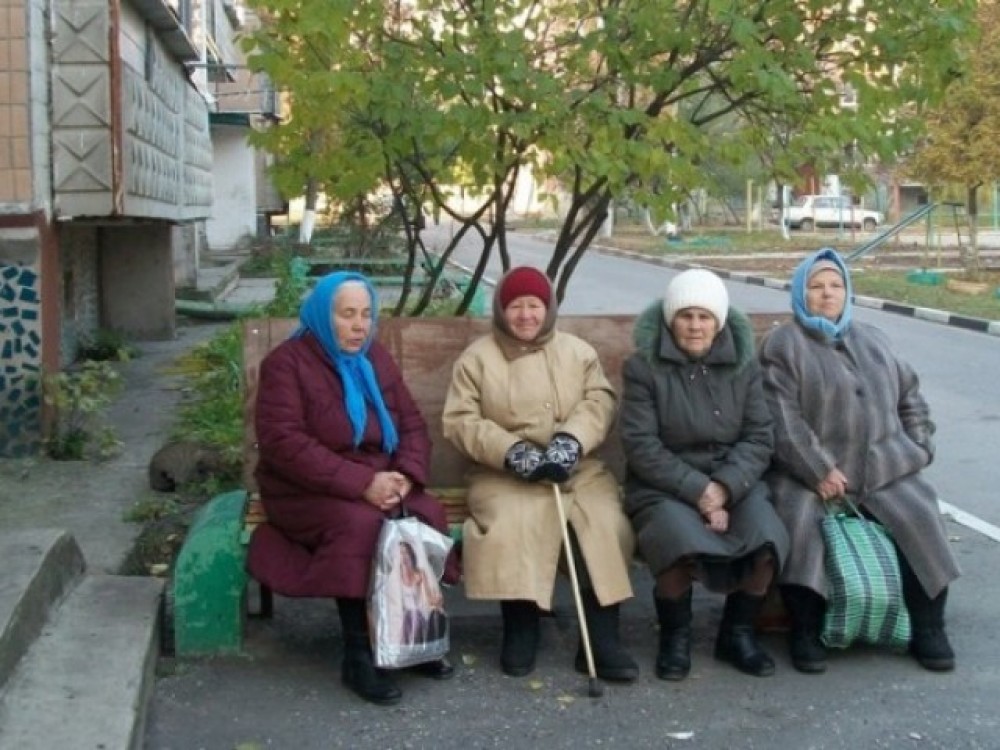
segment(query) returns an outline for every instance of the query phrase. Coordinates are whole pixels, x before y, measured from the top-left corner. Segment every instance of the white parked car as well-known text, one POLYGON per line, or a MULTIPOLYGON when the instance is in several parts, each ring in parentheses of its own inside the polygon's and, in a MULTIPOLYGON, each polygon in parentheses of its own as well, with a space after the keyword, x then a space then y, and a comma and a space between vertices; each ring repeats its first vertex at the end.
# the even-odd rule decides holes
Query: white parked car
MULTIPOLYGON (((881 212, 867 209, 854 205, 850 196, 825 195, 806 195, 796 198, 785 211, 785 220, 789 227, 808 231, 818 227, 858 227, 870 232, 884 223, 885 217, 881 212)), ((780 222, 780 211, 775 211, 775 223, 780 222)))

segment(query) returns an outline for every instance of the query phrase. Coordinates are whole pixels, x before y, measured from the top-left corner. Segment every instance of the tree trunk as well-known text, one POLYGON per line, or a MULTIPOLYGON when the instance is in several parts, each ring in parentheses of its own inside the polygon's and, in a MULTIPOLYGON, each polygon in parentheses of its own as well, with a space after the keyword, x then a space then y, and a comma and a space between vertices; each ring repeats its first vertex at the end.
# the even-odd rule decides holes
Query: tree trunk
POLYGON ((316 211, 316 207, 318 196, 318 183, 316 178, 310 177, 307 182, 305 194, 305 207, 300 225, 299 238, 299 242, 306 245, 310 244, 313 231, 315 225, 316 211))
POLYGON ((968 250, 964 253, 963 266, 967 275, 974 276, 979 270, 978 225, 978 190, 982 183, 967 187, 967 205, 970 236, 968 250))

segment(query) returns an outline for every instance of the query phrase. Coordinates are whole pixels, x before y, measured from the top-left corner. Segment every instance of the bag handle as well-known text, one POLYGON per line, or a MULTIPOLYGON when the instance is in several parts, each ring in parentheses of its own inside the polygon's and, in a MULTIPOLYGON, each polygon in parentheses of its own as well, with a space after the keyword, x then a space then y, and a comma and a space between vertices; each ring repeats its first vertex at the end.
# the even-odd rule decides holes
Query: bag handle
POLYGON ((854 500, 852 500, 850 495, 845 494, 836 499, 828 500, 823 500, 828 514, 835 515, 839 513, 845 513, 844 506, 846 506, 846 512, 860 518, 864 518, 863 514, 854 500))

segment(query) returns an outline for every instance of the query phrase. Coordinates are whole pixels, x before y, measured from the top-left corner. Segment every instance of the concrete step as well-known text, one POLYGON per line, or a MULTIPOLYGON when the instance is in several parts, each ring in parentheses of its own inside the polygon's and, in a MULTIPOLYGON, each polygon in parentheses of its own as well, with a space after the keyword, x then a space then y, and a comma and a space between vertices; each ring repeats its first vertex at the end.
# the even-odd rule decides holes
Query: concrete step
POLYGON ((202 265, 197 272, 196 287, 185 287, 176 289, 176 296, 180 299, 195 301, 211 302, 223 297, 233 289, 239 281, 240 260, 232 260, 219 265, 202 265))
POLYGON ((31 645, 42 631, 50 610, 83 574, 84 560, 80 548, 74 538, 66 531, 57 529, 30 529, 0 533, 0 560, 4 561, 0 579, 0 689, 4 686, 31 645))
POLYGON ((21 750, 50 750, 54 748, 86 748, 108 750, 137 750, 142 747, 146 710, 153 684, 158 645, 158 612, 163 582, 153 578, 87 574, 59 604, 17 668, 0 697, 0 747, 21 750))

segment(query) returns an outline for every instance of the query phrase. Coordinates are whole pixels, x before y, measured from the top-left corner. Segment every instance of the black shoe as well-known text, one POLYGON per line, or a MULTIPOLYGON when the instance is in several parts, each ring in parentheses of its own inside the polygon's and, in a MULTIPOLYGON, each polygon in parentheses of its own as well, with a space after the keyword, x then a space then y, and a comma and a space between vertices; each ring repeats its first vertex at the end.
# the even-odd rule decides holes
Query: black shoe
POLYGON ((930 599, 904 555, 899 554, 904 596, 913 627, 908 651, 922 667, 930 671, 941 672, 952 671, 955 667, 955 656, 945 632, 945 611, 948 595, 947 587, 941 590, 934 599, 930 599))
POLYGON ((503 639, 501 657, 502 671, 509 676, 520 677, 529 674, 534 670, 539 639, 539 611, 535 602, 520 600, 501 601, 501 608, 503 619, 503 639))
MULTIPOLYGON (((604 680, 618 682, 632 682, 639 676, 639 666, 623 647, 619 637, 619 605, 601 606, 592 590, 583 590, 582 596, 594 661, 596 676, 604 680)), ((581 636, 574 664, 576 670, 585 674, 589 673, 585 652, 581 636)))
POLYGON ((827 667, 827 651, 820 638, 826 606, 825 600, 816 592, 803 586, 785 585, 780 588, 783 601, 790 617, 789 650, 792 663, 797 671, 808 674, 819 674, 825 672, 827 667))
POLYGON ((391 705, 399 702, 402 694, 387 671, 375 666, 369 640, 364 600, 356 598, 337 597, 337 605, 341 620, 344 645, 344 655, 342 667, 342 682, 360 697, 365 700, 378 705, 391 705))
POLYGON ((827 668, 827 652, 817 631, 793 627, 789 635, 789 647, 792 664, 797 671, 808 674, 817 674, 824 673, 827 668))
POLYGON ((764 677, 773 675, 775 671, 774 660, 761 648, 756 639, 754 624, 764 601, 764 596, 753 596, 739 591, 727 596, 723 616, 715 646, 715 658, 730 663, 742 672, 753 676, 764 677))
POLYGON ((445 656, 440 659, 415 665, 412 669, 416 674, 433 679, 441 681, 451 679, 455 674, 455 668, 445 656))
POLYGON ((400 701, 402 694, 387 671, 375 666, 366 642, 363 649, 353 646, 349 646, 344 658, 342 670, 342 682, 364 700, 377 705, 393 705, 400 701))
POLYGON ((689 674, 691 666, 691 589, 685 595, 676 600, 654 597, 659 626, 659 647, 655 664, 655 673, 659 679, 674 681, 684 680, 689 674))
POLYGON ((909 652, 922 667, 930 671, 945 672, 955 670, 955 655, 943 627, 927 627, 918 629, 914 627, 909 646, 909 652))

